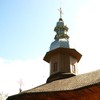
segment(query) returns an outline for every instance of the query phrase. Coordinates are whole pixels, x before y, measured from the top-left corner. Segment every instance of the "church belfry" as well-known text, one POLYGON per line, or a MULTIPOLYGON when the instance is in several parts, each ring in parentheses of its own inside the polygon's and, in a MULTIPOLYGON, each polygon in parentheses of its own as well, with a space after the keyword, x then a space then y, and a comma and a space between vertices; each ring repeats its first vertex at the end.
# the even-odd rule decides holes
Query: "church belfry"
POLYGON ((48 79, 47 78, 47 82, 49 82, 60 79, 67 78, 77 75, 77 64, 79 61, 82 55, 77 51, 74 49, 70 48, 69 41, 69 36, 67 35, 68 29, 68 27, 64 25, 64 22, 62 18, 62 11, 60 7, 60 17, 58 22, 57 23, 55 28, 54 29, 55 33, 56 31, 55 39, 54 37, 55 41, 52 42, 50 46, 50 49, 46 54, 44 58, 45 61, 49 63, 50 63, 50 75, 48 79))

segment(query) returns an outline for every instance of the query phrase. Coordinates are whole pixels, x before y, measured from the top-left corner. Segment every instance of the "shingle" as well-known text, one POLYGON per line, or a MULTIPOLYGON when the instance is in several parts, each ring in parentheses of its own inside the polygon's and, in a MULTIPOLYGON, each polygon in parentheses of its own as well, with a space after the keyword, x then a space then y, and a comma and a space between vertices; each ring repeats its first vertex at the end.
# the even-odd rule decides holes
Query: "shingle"
POLYGON ((88 73, 75 76, 74 76, 70 78, 62 79, 54 81, 53 81, 49 83, 44 84, 35 88, 29 89, 31 90, 23 91, 22 94, 25 93, 30 93, 41 92, 45 92, 60 91, 65 91, 74 90, 86 87, 92 85, 99 84, 100 86, 100 70, 99 70, 92 72, 88 73))

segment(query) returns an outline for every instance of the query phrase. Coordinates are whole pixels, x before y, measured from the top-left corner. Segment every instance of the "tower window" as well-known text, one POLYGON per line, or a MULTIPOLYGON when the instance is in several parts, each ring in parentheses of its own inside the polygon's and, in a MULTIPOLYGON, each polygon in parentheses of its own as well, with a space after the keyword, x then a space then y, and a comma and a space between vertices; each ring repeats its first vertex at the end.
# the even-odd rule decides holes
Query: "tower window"
POLYGON ((54 63, 53 70, 55 73, 57 70, 57 63, 54 63))
POLYGON ((72 65, 72 72, 75 73, 76 69, 75 70, 75 65, 72 65))

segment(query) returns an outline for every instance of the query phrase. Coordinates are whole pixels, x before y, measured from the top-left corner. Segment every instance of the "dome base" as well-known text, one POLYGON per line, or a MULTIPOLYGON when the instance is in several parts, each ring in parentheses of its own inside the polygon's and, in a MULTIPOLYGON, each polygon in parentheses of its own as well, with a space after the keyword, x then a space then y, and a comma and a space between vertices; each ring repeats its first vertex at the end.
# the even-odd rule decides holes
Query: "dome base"
POLYGON ((56 80, 68 78, 75 76, 75 74, 62 72, 58 72, 60 73, 56 73, 52 75, 48 78, 46 83, 48 83, 56 80))

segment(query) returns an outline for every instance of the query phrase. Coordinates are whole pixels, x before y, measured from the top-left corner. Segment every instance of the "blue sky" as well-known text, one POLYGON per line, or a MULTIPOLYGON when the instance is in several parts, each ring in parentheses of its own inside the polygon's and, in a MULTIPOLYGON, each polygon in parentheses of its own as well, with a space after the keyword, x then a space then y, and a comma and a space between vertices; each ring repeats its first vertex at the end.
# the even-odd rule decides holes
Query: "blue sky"
POLYGON ((6 93, 13 94, 18 93, 19 86, 18 82, 21 78, 22 79, 24 84, 22 88, 23 88, 23 90, 31 88, 46 82, 46 80, 49 75, 49 68, 47 63, 43 61, 43 57, 48 50, 50 45, 52 41, 54 41, 55 32, 53 31, 60 16, 58 10, 61 6, 62 7, 63 13, 63 19, 66 26, 66 23, 69 28, 68 34, 70 37, 70 44, 74 48, 78 50, 83 56, 78 66, 79 72, 79 74, 84 73, 95 70, 100 69, 99 59, 100 51, 100 47, 99 45, 100 41, 99 37, 100 31, 99 25, 100 27, 100 1, 98 0, 0 0, 0 92, 4 92, 6 93), (13 90, 11 88, 12 86, 13 90))
POLYGON ((24 59, 33 58, 37 56, 45 53, 48 49, 51 42, 52 41, 55 34, 53 31, 54 28, 59 17, 59 13, 57 9, 59 9, 60 7, 60 5, 63 6, 62 9, 64 9, 64 18, 68 25, 69 26, 74 28, 75 26, 74 27, 75 18, 74 18, 77 13, 80 6, 83 6, 86 1, 86 0, 64 0, 60 1, 56 0, 51 1, 51 0, 28 0, 1 0, 0 3, 0 45, 0 56, 7 59, 24 59), (60 3, 61 1, 61 4, 60 3))

